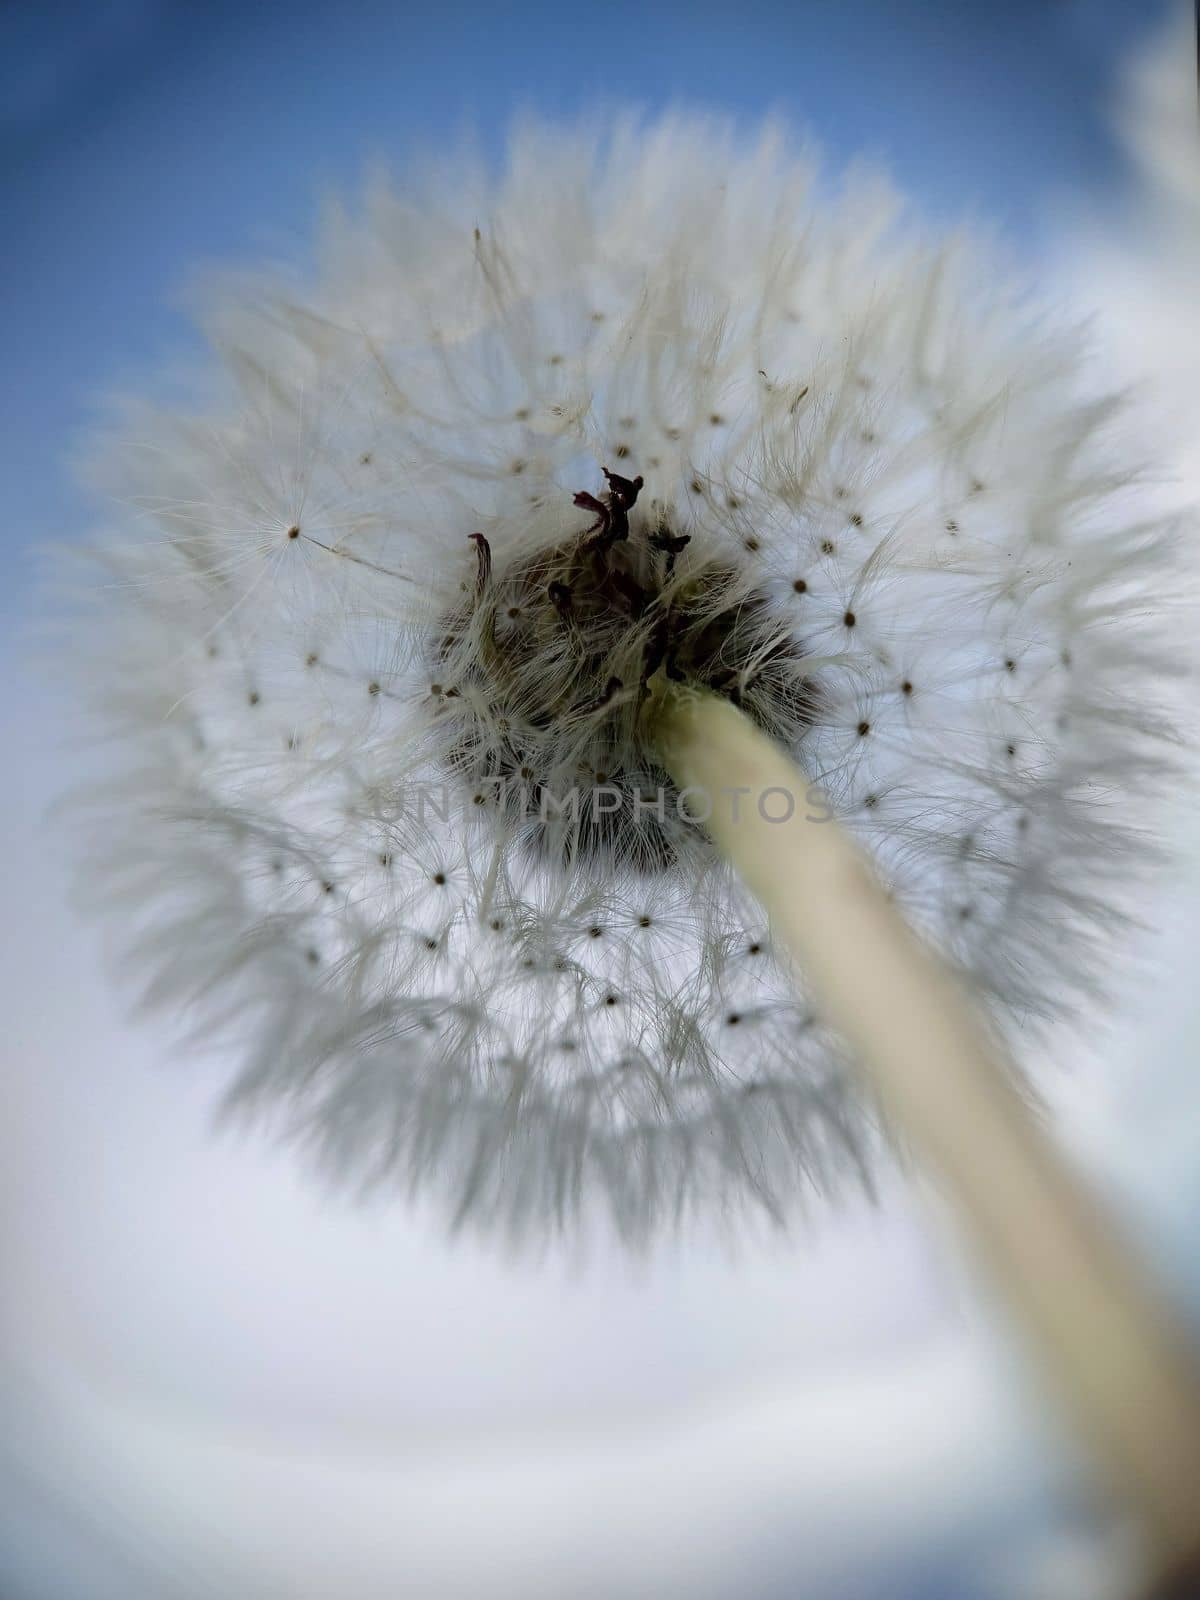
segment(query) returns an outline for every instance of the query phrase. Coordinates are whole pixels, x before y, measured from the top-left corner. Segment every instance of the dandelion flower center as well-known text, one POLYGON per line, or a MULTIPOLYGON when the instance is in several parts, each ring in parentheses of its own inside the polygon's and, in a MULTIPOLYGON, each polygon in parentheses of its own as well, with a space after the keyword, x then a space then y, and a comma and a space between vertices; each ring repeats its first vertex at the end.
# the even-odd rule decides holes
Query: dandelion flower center
POLYGON ((472 595, 447 618, 435 653, 438 715, 449 735, 445 756, 449 769, 476 792, 490 792, 539 856, 565 861, 598 858, 642 870, 662 870, 676 858, 671 834, 679 814, 677 790, 641 730, 641 716, 656 673, 724 694, 763 726, 799 738, 813 716, 817 696, 801 652, 751 579, 723 557, 694 556, 691 540, 664 506, 639 506, 643 480, 604 470, 608 488, 602 498, 580 490, 573 502, 595 518, 585 529, 496 566, 488 538, 475 532, 477 570, 472 595))

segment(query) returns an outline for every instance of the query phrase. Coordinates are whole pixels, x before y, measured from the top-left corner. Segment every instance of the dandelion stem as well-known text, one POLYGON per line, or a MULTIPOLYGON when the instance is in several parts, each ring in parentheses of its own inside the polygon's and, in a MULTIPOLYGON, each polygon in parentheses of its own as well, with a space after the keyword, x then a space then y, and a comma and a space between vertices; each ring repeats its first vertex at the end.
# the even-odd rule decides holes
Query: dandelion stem
POLYGON ((890 1121, 920 1155, 971 1237, 976 1251, 1026 1326, 1063 1401, 1070 1407, 1113 1486, 1141 1517, 1156 1572, 1176 1573, 1200 1557, 1200 1371, 1179 1327, 1059 1152, 1018 1087, 1016 1075, 953 976, 907 925, 838 821, 816 819, 804 799, 810 780, 736 707, 714 695, 667 683, 660 675, 647 711, 652 736, 677 784, 715 797, 735 784, 752 796, 737 810, 715 803, 707 826, 715 841, 765 906, 784 943, 802 965, 820 1007, 850 1045, 890 1121), (780 791, 797 801, 788 820, 769 821, 784 810, 780 791), (777 793, 763 808, 755 802, 770 790, 777 793))

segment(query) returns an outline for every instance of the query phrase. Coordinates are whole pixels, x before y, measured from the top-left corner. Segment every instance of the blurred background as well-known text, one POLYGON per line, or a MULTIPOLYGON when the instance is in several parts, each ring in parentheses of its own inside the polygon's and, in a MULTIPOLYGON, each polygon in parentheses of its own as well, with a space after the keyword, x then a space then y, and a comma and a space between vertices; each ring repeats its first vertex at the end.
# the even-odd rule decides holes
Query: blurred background
MULTIPOLYGON (((1118 376, 1143 385, 1148 428, 1169 467, 1154 496, 1178 504, 1200 491, 1200 315, 1192 304, 1200 253, 1195 34, 1190 10, 1155 0, 791 0, 790 5, 409 6, 399 1, 245 6, 99 0, 0 7, 0 479, 1 483, 0 708, 10 761, 0 795, 8 949, 0 972, 4 1075, 0 1090, 0 1593, 14 1600, 503 1596, 1010 1600, 1122 1596, 1130 1552, 1094 1502, 1055 1418, 925 1194, 891 1177, 876 1210, 813 1214, 787 1239, 751 1240, 735 1260, 700 1236, 634 1263, 607 1249, 519 1262, 443 1236, 428 1215, 335 1200, 311 1187, 286 1156, 210 1128, 220 1062, 178 1061, 153 1028, 131 1021, 105 973, 100 937, 72 912, 52 799, 80 768, 57 738, 54 696, 30 667, 36 550, 86 528, 91 513, 68 462, 97 397, 195 349, 182 294, 203 264, 305 254, 321 195, 355 192, 369 166, 471 133, 497 153, 514 112, 572 113, 596 101, 685 102, 755 119, 768 110, 815 136, 835 167, 863 155, 883 164, 929 218, 982 220, 1066 315, 1096 314, 1094 337, 1118 376)), ((1150 976, 1113 1004, 1093 1060, 1068 1059, 1050 1086, 1064 1135, 1199 1325, 1200 1088, 1194 971, 1200 947, 1200 821, 1183 816, 1173 891, 1150 910, 1150 976)))

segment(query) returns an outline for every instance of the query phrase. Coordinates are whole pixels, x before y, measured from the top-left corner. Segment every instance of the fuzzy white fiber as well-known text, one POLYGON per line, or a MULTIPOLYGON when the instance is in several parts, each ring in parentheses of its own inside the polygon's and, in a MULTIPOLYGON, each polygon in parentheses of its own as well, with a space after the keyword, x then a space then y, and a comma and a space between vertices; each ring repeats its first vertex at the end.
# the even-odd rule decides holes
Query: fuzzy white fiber
POLYGON ((637 736, 639 681, 667 606, 684 607, 693 636, 681 670, 724 685, 795 754, 870 853, 907 916, 958 968, 1027 1060, 1042 1021, 1087 1010, 1123 937, 1121 886, 1150 858, 1143 802, 1161 780, 1173 727, 1161 686, 1174 669, 1179 529, 1144 510, 1120 401, 1091 385, 1080 335, 1055 331, 970 240, 928 241, 878 178, 856 176, 836 191, 771 128, 752 141, 706 119, 675 116, 587 129, 526 125, 513 136, 502 175, 462 157, 327 219, 313 280, 276 271, 227 277, 211 298, 212 380, 185 410, 135 405, 97 455, 114 520, 92 547, 105 567, 71 647, 87 664, 91 725, 116 734, 118 776, 90 791, 89 895, 120 918, 130 963, 149 998, 233 1045, 239 1065, 228 1103, 264 1117, 356 1186, 433 1187, 454 1219, 538 1235, 599 1208, 631 1241, 693 1213, 786 1215, 806 1190, 869 1180, 876 1120, 755 909, 668 792, 666 825, 629 802, 666 780, 637 736), (614 509, 603 470, 643 479, 624 549, 665 533, 679 549, 638 555, 661 585, 606 631, 546 585, 614 509), (488 779, 520 774, 540 790, 610 783, 622 801, 621 821, 569 839, 500 798, 488 779))

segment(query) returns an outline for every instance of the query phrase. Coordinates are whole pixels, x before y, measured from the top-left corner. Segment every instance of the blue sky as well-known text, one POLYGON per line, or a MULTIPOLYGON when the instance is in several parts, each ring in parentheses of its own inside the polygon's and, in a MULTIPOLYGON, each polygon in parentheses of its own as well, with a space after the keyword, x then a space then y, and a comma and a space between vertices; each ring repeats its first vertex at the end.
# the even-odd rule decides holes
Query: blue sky
MULTIPOLYGON (((569 113, 602 95, 652 107, 677 98, 752 116, 769 107, 816 133, 835 164, 862 150, 881 157, 933 215, 987 214, 1020 248, 1034 247, 1058 196, 1120 182, 1120 160, 1104 117, 1114 67, 1165 11, 1159 0, 810 0, 660 5, 488 5, 459 0, 435 7, 374 0, 258 5, 167 3, 163 0, 91 0, 90 4, 10 4, 0 12, 0 212, 7 220, 0 269, 0 476, 6 485, 3 546, 13 554, 81 528, 88 510, 66 467, 66 453, 104 387, 134 380, 190 337, 174 296, 197 263, 251 256, 281 244, 301 254, 321 187, 353 187, 374 156, 401 164, 406 148, 473 129, 493 148, 515 108, 569 113)), ((19 604, 30 569, 23 556, 0 606, 19 604)))

